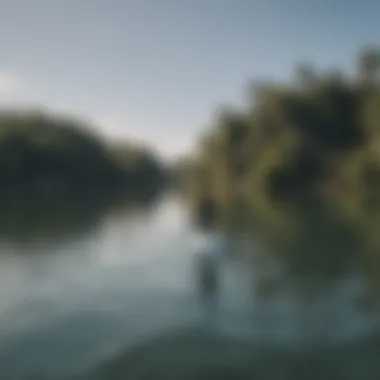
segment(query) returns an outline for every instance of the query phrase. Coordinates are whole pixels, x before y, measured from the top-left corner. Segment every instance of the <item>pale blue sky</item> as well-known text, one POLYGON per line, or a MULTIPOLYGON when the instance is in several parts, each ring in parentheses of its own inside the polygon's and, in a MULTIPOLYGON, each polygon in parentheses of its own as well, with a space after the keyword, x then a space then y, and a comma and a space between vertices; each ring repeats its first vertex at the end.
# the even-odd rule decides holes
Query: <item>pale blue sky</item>
POLYGON ((321 68, 338 66, 348 68, 360 46, 380 42, 380 1, 374 0, 128 0, 0 0, 0 103, 5 104, 22 104, 44 106, 95 121, 102 131, 111 137, 132 136, 156 144, 162 155, 171 156, 188 150, 198 134, 209 122, 217 105, 221 103, 241 103, 244 86, 250 78, 287 78, 296 61, 311 60, 321 68))

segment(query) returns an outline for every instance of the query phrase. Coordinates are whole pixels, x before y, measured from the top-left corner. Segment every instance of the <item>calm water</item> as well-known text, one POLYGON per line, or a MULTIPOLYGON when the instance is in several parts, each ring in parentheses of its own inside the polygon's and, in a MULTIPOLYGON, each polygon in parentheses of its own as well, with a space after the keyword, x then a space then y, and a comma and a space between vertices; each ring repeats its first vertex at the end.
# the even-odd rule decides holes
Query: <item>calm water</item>
POLYGON ((179 203, 173 199, 167 199, 143 212, 136 210, 103 215, 92 231, 55 240, 37 238, 29 241, 15 239, 2 245, 0 259, 0 375, 18 374, 62 373, 92 365, 98 358, 108 354, 122 346, 153 332, 185 321, 191 317, 187 299, 191 296, 188 262, 190 258, 192 237, 186 225, 184 212, 179 203))
MULTIPOLYGON (((298 292, 289 278, 279 272, 278 277, 283 277, 279 290, 269 297, 256 296, 263 270, 255 274, 250 263, 252 256, 244 256, 244 245, 239 246, 243 255, 238 258, 230 257, 221 262, 222 288, 216 311, 206 315, 197 297, 195 269, 199 237, 189 224, 187 213, 177 198, 168 196, 143 211, 138 208, 99 215, 95 223, 89 229, 81 229, 52 238, 43 233, 33 238, 3 239, 0 249, 0 379, 19 379, 45 375, 49 378, 74 374, 94 367, 105 358, 111 358, 127 348, 165 333, 204 324, 218 334, 243 341, 271 343, 289 349, 297 349, 315 344, 345 344, 372 335, 377 326, 378 315, 355 309, 354 299, 361 290, 361 280, 352 274, 333 282, 328 291, 309 301, 309 297, 295 296, 298 292)), ((253 243, 249 251, 260 253, 261 248, 253 243)))

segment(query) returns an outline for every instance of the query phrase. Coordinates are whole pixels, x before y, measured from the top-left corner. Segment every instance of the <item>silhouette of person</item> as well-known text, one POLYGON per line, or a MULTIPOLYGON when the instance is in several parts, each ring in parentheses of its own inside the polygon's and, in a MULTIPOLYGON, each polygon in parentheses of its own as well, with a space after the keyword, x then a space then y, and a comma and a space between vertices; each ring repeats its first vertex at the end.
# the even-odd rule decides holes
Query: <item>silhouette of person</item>
POLYGON ((215 303, 217 296, 218 288, 219 284, 218 271, 216 260, 209 255, 205 254, 200 257, 199 264, 198 273, 199 277, 198 280, 200 296, 203 303, 212 304, 210 303, 215 303))
POLYGON ((204 199, 201 203, 198 210, 197 221, 202 233, 202 246, 199 248, 201 252, 197 262, 197 281, 199 297, 203 307, 208 311, 215 306, 218 294, 219 284, 218 255, 219 257, 221 248, 218 242, 217 235, 215 231, 216 219, 216 204, 210 199, 204 199))

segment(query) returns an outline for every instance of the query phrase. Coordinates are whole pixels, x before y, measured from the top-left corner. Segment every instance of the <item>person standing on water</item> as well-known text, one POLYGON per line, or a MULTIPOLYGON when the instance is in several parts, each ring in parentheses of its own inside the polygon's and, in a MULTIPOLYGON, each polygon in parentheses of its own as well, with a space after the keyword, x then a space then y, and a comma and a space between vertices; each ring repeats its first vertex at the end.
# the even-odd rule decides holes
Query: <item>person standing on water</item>
POLYGON ((197 225, 200 227, 202 240, 199 248, 200 252, 197 261, 197 281, 199 297, 203 306, 208 310, 216 305, 220 284, 218 263, 222 249, 219 237, 215 230, 217 219, 217 212, 215 203, 212 199, 208 198, 201 202, 197 211, 197 225))

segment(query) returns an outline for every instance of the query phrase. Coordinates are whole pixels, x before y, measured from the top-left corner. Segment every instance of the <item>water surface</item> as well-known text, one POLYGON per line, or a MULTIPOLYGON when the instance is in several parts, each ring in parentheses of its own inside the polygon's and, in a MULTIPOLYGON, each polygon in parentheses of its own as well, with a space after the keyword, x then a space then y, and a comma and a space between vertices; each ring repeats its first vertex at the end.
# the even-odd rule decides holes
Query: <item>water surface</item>
POLYGON ((101 214, 89 228, 74 230, 58 235, 40 234, 36 237, 3 239, 0 250, 0 378, 19 379, 45 375, 49 378, 68 376, 95 368, 102 362, 155 337, 183 330, 185 342, 193 328, 204 327, 220 337, 238 340, 243 347, 247 344, 270 344, 290 350, 298 350, 315 345, 351 344, 357 340, 374 335, 377 325, 377 315, 358 310, 353 302, 361 287, 360 279, 353 275, 344 276, 336 280, 326 292, 315 297, 296 297, 297 288, 292 287, 292 279, 285 276, 282 285, 269 297, 260 297, 258 290, 263 270, 251 263, 251 258, 262 249, 257 245, 251 243, 248 255, 246 245, 240 244, 235 255, 219 262, 222 283, 215 311, 206 315, 197 293, 195 265, 199 252, 200 235, 190 224, 187 212, 180 200, 174 196, 167 196, 147 208, 128 208, 101 214))

